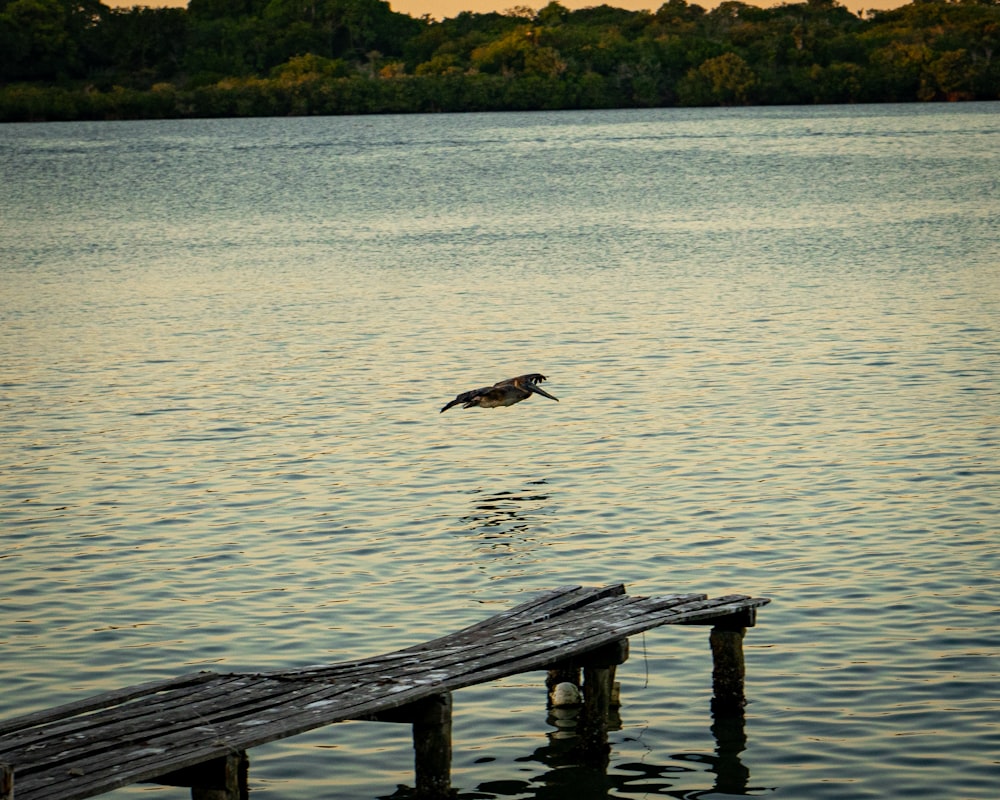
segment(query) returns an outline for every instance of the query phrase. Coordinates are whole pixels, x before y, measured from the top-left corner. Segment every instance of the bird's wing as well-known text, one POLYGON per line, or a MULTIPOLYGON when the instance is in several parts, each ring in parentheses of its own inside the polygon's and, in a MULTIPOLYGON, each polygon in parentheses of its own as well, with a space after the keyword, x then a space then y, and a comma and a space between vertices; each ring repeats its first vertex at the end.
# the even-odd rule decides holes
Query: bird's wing
POLYGON ((546 380, 545 376, 539 373, 531 373, 504 380, 493 385, 497 387, 517 383, 525 384, 523 383, 535 384, 546 380))
POLYGON ((456 405, 467 403, 487 392, 494 387, 483 387, 478 389, 467 391, 456 396, 456 398, 445 405, 439 413, 441 413, 456 405))

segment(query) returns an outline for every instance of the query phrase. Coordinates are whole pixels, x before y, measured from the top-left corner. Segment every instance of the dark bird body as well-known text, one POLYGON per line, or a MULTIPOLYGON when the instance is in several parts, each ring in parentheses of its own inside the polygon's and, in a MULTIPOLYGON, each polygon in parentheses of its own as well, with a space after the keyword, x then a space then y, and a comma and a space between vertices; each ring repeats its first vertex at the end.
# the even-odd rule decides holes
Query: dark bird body
POLYGON ((503 406, 509 406, 526 399, 533 394, 538 394, 558 402, 558 398, 541 389, 537 384, 547 379, 544 375, 537 373, 532 373, 501 381, 491 386, 465 392, 460 394, 441 409, 441 413, 456 405, 461 404, 463 408, 479 407, 484 408, 491 408, 503 406))

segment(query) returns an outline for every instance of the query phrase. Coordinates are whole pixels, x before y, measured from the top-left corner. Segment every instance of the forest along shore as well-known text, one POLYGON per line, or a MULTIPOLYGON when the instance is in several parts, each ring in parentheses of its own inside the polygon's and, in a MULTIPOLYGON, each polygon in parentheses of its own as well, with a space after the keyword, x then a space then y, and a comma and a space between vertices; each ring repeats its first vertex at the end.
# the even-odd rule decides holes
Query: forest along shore
POLYGON ((709 11, 684 0, 671 0, 654 11, 630 11, 603 5, 572 11, 553 1, 538 11, 521 6, 503 13, 465 13, 439 21, 397 13, 383 0, 238 0, 191 0, 187 8, 113 8, 92 0, 3 0, 0 26, 0 121, 310 115, 421 112, 976 100, 1000 100, 1000 6, 993 0, 919 0, 892 10, 855 14, 833 0, 816 0, 764 8, 728 1, 709 11))

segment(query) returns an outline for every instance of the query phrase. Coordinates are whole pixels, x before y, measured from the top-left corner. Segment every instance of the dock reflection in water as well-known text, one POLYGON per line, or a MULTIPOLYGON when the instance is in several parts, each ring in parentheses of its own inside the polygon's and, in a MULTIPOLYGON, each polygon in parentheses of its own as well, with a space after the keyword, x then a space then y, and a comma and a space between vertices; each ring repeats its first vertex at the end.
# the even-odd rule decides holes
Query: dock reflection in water
MULTIPOLYGON (((571 708, 554 720, 551 710, 547 721, 554 727, 546 735, 546 742, 527 755, 514 758, 528 772, 536 765, 544 768, 532 777, 487 780, 470 789, 459 785, 454 787, 457 797, 469 800, 503 797, 532 798, 539 800, 563 800, 570 797, 580 800, 589 800, 634 795, 657 795, 688 800, 713 796, 745 796, 772 791, 776 788, 750 785, 751 771, 740 756, 746 750, 745 713, 740 709, 722 709, 713 705, 711 730, 715 743, 715 754, 684 752, 672 754, 670 764, 658 764, 651 761, 627 760, 604 763, 582 750, 567 717, 574 716, 571 708), (703 774, 706 784, 704 789, 683 788, 698 782, 697 774, 703 774)), ((623 730, 622 715, 628 715, 627 707, 613 707, 608 719, 611 732, 623 730)), ((396 791, 380 800, 401 800, 415 796, 412 788, 400 785, 396 791)), ((477 763, 488 763, 492 758, 482 758, 477 763)))
MULTIPOLYGON (((683 774, 690 779, 691 774, 704 771, 698 766, 687 766, 676 763, 665 765, 633 761, 617 763, 611 768, 602 768, 591 759, 582 757, 574 739, 557 732, 549 733, 549 742, 526 759, 544 764, 550 768, 541 779, 545 789, 535 789, 534 796, 541 798, 570 797, 602 797, 626 794, 658 794, 690 798, 713 794, 744 795, 760 789, 749 786, 750 770, 741 760, 741 753, 746 750, 745 714, 742 709, 725 708, 713 704, 711 732, 715 740, 715 753, 710 756, 700 753, 681 753, 671 756, 674 761, 702 765, 715 775, 714 786, 703 791, 686 790, 678 796, 676 788, 678 775, 683 774)), ((613 707, 609 719, 609 731, 620 731, 623 727, 622 716, 629 715, 626 705, 613 707)))
MULTIPOLYGON (((536 798, 540 800, 560 800, 569 797, 585 800, 628 795, 658 795, 685 799, 719 795, 736 796, 754 795, 771 789, 750 784, 751 770, 740 758, 746 747, 745 716, 742 710, 713 709, 711 730, 715 740, 715 754, 677 752, 671 756, 672 763, 666 764, 632 760, 603 765, 581 751, 576 737, 568 734, 561 719, 559 726, 547 734, 547 741, 529 755, 514 759, 523 765, 540 764, 545 769, 531 778, 485 781, 472 790, 457 787, 459 798, 504 797, 536 798), (678 788, 696 783, 698 773, 704 774, 705 789, 678 788)), ((611 731, 620 731, 623 726, 618 714, 628 715, 627 707, 613 710, 609 723, 611 731)))

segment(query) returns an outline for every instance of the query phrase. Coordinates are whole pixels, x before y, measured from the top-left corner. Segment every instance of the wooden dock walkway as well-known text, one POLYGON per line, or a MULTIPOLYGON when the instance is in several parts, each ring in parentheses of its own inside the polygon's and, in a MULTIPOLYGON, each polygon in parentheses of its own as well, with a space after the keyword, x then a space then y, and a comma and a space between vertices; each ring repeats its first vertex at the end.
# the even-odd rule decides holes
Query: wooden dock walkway
POLYGON ((399 651, 367 659, 309 668, 261 673, 202 673, 120 689, 48 710, 0 722, 0 800, 72 800, 96 796, 133 783, 148 782, 190 787, 193 800, 238 800, 247 796, 247 749, 345 720, 397 721, 413 724, 417 793, 442 797, 450 791, 451 729, 451 691, 528 671, 548 670, 552 676, 584 671, 580 739, 588 747, 606 747, 606 718, 614 667, 627 657, 627 637, 666 624, 711 624, 715 702, 736 707, 744 704, 742 641, 746 628, 755 625, 755 610, 769 600, 738 595, 715 598, 691 594, 656 597, 629 597, 621 584, 602 588, 569 587, 553 590, 455 633, 399 651))

